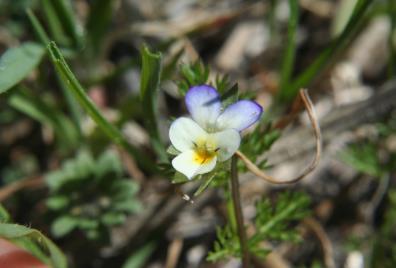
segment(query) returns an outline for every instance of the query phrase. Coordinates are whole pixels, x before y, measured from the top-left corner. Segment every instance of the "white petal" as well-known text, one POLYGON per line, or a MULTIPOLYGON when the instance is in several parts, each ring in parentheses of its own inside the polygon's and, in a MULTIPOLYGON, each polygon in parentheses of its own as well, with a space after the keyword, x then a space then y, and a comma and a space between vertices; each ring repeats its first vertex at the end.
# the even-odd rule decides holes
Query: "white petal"
POLYGON ((197 157, 196 154, 193 150, 189 150, 180 154, 172 160, 172 164, 175 169, 180 172, 186 176, 190 179, 196 175, 201 174, 207 173, 213 170, 216 164, 217 159, 216 155, 209 160, 205 161, 205 163, 196 160, 197 157))
POLYGON ((217 117, 220 115, 221 109, 221 104, 218 92, 214 88, 207 85, 201 85, 199 86, 195 86, 189 89, 190 90, 186 93, 185 100, 187 108, 192 117, 200 126, 206 130, 213 129, 215 125, 217 117))
POLYGON ((218 130, 222 130, 232 128, 241 131, 256 122, 260 117, 262 113, 262 107, 254 101, 241 100, 227 107, 221 115, 217 118, 216 127, 218 130))
POLYGON ((218 159, 220 162, 227 160, 236 152, 240 145, 241 138, 239 132, 233 129, 228 129, 223 131, 211 134, 211 138, 213 138, 215 142, 215 143, 219 149, 217 153, 218 159))
POLYGON ((171 125, 169 130, 169 134, 170 140, 174 147, 178 150, 182 152, 194 148, 194 142, 198 140, 205 139, 208 134, 195 122, 191 118, 182 117, 175 120, 171 125))

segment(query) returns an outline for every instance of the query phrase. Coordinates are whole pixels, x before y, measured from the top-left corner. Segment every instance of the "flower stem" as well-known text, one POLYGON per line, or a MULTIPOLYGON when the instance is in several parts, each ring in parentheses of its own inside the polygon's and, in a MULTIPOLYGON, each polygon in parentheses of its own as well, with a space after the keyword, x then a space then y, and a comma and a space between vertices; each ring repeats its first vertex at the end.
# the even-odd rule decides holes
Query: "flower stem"
POLYGON ((237 157, 234 155, 231 162, 231 189, 234 209, 237 226, 242 258, 242 264, 243 268, 249 268, 249 253, 248 249, 246 233, 245 231, 242 211, 241 204, 239 189, 238 173, 237 166, 237 157))

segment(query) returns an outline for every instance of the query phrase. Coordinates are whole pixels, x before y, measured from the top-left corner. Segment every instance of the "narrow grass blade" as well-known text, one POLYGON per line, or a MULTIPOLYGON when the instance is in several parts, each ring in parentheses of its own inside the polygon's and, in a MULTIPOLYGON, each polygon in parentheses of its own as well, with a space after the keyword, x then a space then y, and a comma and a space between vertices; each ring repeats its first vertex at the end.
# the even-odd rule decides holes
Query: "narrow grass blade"
POLYGON ((51 0, 53 6, 64 28, 64 31, 72 38, 73 42, 76 47, 81 47, 82 45, 82 36, 83 38, 82 28, 74 15, 74 10, 73 12, 71 1, 69 0, 51 0))
POLYGON ((144 47, 141 52, 142 58, 141 86, 140 90, 143 107, 146 118, 145 122, 150 135, 152 145, 154 149, 159 157, 161 161, 167 161, 168 159, 165 148, 161 141, 160 134, 158 128, 157 116, 158 111, 157 98, 161 74, 161 61, 162 57, 160 53, 154 53, 150 52, 148 48, 144 47))
POLYGON ((286 89, 289 84, 289 82, 293 69, 295 57, 296 49, 296 35, 299 17, 299 10, 298 1, 293 0, 289 0, 289 6, 291 14, 289 19, 288 28, 287 44, 283 59, 281 71, 280 91, 279 93, 281 98, 284 98, 287 93, 286 89))
POLYGON ((26 12, 34 31, 41 43, 45 45, 46 44, 50 42, 50 40, 48 36, 37 18, 34 14, 30 9, 27 9, 26 12))
POLYGON ((156 171, 157 169, 152 161, 144 154, 127 142, 119 130, 106 120, 92 101, 87 95, 85 91, 77 79, 70 69, 61 53, 55 43, 51 41, 47 47, 50 57, 58 73, 80 104, 98 125, 106 135, 116 143, 128 151, 142 167, 149 171, 156 171))
POLYGON ((70 45, 70 43, 71 39, 67 37, 67 36, 63 28, 63 24, 60 17, 55 10, 54 5, 53 6, 54 1, 52 0, 41 0, 42 5, 43 9, 46 19, 52 38, 58 43, 64 45, 70 45))
MULTIPOLYGON (((70 92, 67 89, 65 85, 58 75, 58 80, 60 84, 63 93, 69 110, 73 119, 75 125, 81 136, 80 118, 81 118, 80 114, 81 114, 76 102, 72 97, 70 92)), ((43 27, 37 18, 34 14, 29 8, 26 12, 34 30, 36 33, 38 37, 44 46, 50 42, 49 38, 43 27)))
POLYGON ((282 98, 279 98, 281 102, 288 102, 292 100, 297 94, 300 88, 308 87, 316 79, 320 76, 333 61, 336 56, 341 50, 345 48, 348 42, 360 23, 363 19, 365 13, 373 0, 358 0, 353 13, 346 26, 340 35, 330 43, 328 47, 313 61, 311 65, 307 68, 284 90, 282 90, 282 98))
POLYGON ((100 50, 103 39, 109 28, 111 21, 113 13, 115 1, 111 0, 96 0, 98 1, 93 1, 86 26, 86 33, 88 44, 95 56, 100 50))

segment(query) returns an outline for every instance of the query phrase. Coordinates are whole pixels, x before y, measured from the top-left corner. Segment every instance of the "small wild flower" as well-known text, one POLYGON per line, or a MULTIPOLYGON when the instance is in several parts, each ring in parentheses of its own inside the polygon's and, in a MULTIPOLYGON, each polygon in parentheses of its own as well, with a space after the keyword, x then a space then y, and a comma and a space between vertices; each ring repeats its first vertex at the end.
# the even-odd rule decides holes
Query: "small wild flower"
POLYGON ((220 97, 216 89, 208 85, 198 85, 190 88, 185 97, 185 102, 191 117, 182 117, 175 120, 172 124, 169 131, 169 136, 172 144, 180 153, 173 159, 172 164, 175 169, 190 179, 197 175, 207 173, 211 171, 215 168, 217 161, 222 162, 230 159, 239 147, 241 139, 240 132, 258 121, 262 113, 262 107, 253 101, 245 100, 241 100, 234 103, 223 109, 220 97))

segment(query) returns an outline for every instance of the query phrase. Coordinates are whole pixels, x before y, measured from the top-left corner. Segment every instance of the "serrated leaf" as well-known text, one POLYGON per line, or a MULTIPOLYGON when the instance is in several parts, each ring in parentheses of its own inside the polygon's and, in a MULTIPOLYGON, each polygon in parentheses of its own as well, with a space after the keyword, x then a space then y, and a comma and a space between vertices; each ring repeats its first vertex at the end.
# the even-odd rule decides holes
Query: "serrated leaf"
POLYGON ((35 43, 27 42, 18 47, 8 49, 0 58, 0 94, 5 92, 14 86, 26 77, 40 62, 43 56, 45 51, 43 47, 35 43))

